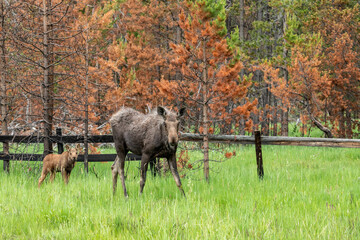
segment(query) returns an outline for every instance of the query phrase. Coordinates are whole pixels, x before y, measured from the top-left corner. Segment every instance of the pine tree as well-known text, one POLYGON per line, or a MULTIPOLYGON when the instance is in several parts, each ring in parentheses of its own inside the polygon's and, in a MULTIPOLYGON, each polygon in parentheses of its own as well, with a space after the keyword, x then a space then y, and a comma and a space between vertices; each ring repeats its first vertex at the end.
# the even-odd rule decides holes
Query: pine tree
POLYGON ((240 76, 243 65, 233 49, 228 44, 224 36, 226 34, 225 21, 224 3, 220 1, 198 1, 194 3, 188 1, 184 5, 179 16, 179 25, 184 33, 184 42, 179 44, 170 44, 174 52, 171 68, 175 71, 179 70, 181 74, 181 79, 176 79, 171 81, 163 79, 157 83, 161 95, 171 101, 177 100, 188 107, 188 111, 190 118, 194 118, 200 121, 199 131, 203 134, 204 171, 205 179, 209 182, 209 135, 214 130, 210 126, 220 120, 230 122, 235 118, 239 120, 240 116, 245 118, 249 116, 251 111, 255 108, 256 102, 248 102, 243 105, 239 105, 242 99, 246 99, 247 89, 249 82, 241 81, 240 76), (233 102, 239 104, 230 111, 226 111, 227 107, 233 102), (195 114, 193 113, 200 113, 199 119, 195 114))

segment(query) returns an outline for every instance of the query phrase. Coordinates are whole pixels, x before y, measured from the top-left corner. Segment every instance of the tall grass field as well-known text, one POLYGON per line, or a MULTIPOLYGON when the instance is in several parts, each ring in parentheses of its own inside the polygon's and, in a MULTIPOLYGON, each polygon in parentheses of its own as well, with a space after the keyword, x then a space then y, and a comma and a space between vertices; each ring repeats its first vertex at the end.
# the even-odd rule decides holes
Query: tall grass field
MULTIPOLYGON (((128 199, 124 199, 120 183, 116 195, 112 196, 112 178, 110 169, 111 163, 90 163, 90 174, 84 174, 82 163, 78 163, 72 173, 69 184, 65 186, 59 173, 52 184, 47 179, 39 190, 36 184, 40 175, 38 163, 30 163, 11 162, 10 175, 0 171, 0 239, 360 239, 360 149, 323 148, 280 146, 263 146, 264 180, 258 180, 254 146, 233 146, 229 150, 237 152, 235 156, 222 163, 211 162, 210 183, 205 183, 202 171, 187 171, 182 183, 187 197, 183 198, 176 186, 172 176, 152 177, 149 173, 143 195, 139 197, 139 162, 126 162, 128 199)), ((201 152, 189 152, 190 160, 201 159, 201 152)))

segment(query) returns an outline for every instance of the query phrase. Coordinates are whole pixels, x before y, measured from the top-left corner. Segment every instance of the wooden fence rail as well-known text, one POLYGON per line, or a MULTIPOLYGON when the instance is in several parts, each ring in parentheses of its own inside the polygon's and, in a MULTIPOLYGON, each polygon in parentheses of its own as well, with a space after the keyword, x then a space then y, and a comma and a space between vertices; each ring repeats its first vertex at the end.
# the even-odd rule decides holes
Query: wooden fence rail
MULTIPOLYGON (((255 144, 256 148, 257 162, 259 178, 262 178, 264 174, 263 168, 261 148, 261 144, 268 145, 284 145, 301 146, 324 147, 360 148, 360 139, 342 139, 334 138, 330 139, 324 138, 285 137, 273 136, 264 136, 260 137, 260 132, 256 131, 254 136, 232 135, 211 135, 208 137, 210 142, 223 143, 248 144, 255 144)), ((8 168, 9 160, 40 161, 43 159, 43 154, 5 154, 0 152, 0 160, 4 160, 4 171, 5 169, 5 164, 8 168)), ((10 136, 0 135, 0 142, 21 143, 42 143, 45 137, 32 135, 30 136, 10 136)), ((58 144, 58 150, 63 149, 63 143, 84 143, 84 136, 61 136, 61 130, 59 134, 50 137, 51 142, 58 144)), ((88 154, 88 162, 110 162, 115 160, 117 154, 88 154)), ((88 143, 113 143, 113 135, 95 135, 88 137, 88 143)), ((179 138, 183 141, 198 142, 203 141, 204 135, 187 133, 181 133, 179 138)), ((140 156, 131 153, 127 155, 127 161, 141 160, 140 156)), ((79 155, 78 161, 84 162, 84 155, 79 155)))
MULTIPOLYGON (((45 155, 41 154, 4 154, 0 153, 0 160, 9 161, 9 160, 18 161, 42 161, 45 155)), ((88 157, 88 161, 91 162, 112 162, 116 159, 116 154, 89 154, 88 157)), ((127 160, 130 161, 134 161, 141 160, 141 157, 137 155, 130 153, 128 154, 127 155, 127 160)), ((84 155, 80 154, 77 159, 78 162, 84 162, 84 155)))
MULTIPOLYGON (((261 144, 266 145, 284 145, 301 146, 324 147, 331 147, 354 148, 360 148, 360 139, 350 139, 328 138, 317 138, 295 137, 266 136, 261 136, 261 144)), ((231 135, 209 135, 209 141, 214 142, 225 143, 248 144, 255 144, 255 136, 231 135)), ((180 137, 182 141, 193 141, 198 142, 203 140, 203 135, 197 134, 186 133, 182 133, 180 137)))
MULTIPOLYGON (((265 136, 261 136, 261 142, 265 145, 284 145, 301 146, 324 147, 332 147, 355 148, 360 148, 360 139, 351 139, 329 138, 318 138, 296 137, 265 136)), ((231 135, 209 135, 209 142, 244 144, 255 144, 255 136, 231 135)), ((12 136, 0 135, 0 142, 25 143, 38 143, 43 141, 43 136, 12 136)), ((51 136, 50 138, 53 143, 83 143, 84 139, 84 136, 51 136)), ((113 143, 113 135, 95 135, 88 137, 88 143, 113 143)), ((198 142, 202 141, 204 136, 200 134, 181 133, 180 140, 185 141, 198 142)))

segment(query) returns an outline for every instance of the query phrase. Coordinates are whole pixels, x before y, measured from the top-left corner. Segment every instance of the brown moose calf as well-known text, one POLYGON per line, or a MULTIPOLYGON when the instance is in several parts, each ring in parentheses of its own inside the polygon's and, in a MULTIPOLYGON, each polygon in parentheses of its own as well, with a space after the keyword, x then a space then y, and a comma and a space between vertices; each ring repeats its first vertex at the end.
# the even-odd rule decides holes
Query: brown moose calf
POLYGON ((76 148, 72 148, 66 145, 66 151, 61 154, 47 154, 43 160, 43 167, 41 177, 39 178, 38 187, 39 189, 49 172, 51 173, 50 176, 50 180, 52 183, 55 178, 56 172, 61 172, 63 179, 66 185, 68 183, 70 174, 75 165, 75 162, 77 158, 80 151, 80 146, 78 145, 77 144, 76 148))

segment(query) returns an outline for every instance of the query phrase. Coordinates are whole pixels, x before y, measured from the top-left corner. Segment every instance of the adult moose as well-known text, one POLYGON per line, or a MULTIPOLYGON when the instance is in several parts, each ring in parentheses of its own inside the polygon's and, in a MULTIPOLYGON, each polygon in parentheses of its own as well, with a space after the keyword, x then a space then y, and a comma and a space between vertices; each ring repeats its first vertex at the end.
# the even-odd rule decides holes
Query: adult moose
POLYGON ((125 158, 129 150, 133 153, 141 156, 141 169, 140 194, 142 194, 146 179, 146 174, 149 161, 157 157, 167 158, 169 166, 175 180, 177 186, 183 195, 185 196, 177 169, 176 156, 176 152, 179 139, 178 133, 180 122, 180 118, 185 114, 185 108, 181 108, 177 114, 163 107, 158 107, 156 111, 146 115, 130 108, 122 108, 110 118, 117 156, 111 168, 113 177, 113 194, 116 190, 118 173, 120 176, 125 197, 128 197, 125 182, 124 172, 125 158))

